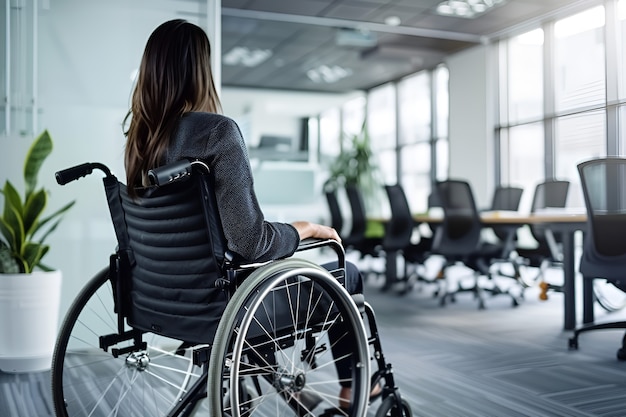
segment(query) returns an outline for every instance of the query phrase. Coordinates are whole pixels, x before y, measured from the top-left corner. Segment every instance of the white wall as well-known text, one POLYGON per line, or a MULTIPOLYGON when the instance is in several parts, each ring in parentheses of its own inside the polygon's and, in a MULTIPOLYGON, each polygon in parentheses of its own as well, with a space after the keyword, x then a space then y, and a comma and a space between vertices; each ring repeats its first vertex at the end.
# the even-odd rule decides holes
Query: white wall
POLYGON ((487 207, 490 203, 495 184, 494 145, 493 127, 494 123, 494 109, 492 97, 492 81, 491 46, 481 45, 451 56, 446 60, 449 70, 450 113, 449 118, 449 178, 465 179, 472 185, 478 207, 487 207))

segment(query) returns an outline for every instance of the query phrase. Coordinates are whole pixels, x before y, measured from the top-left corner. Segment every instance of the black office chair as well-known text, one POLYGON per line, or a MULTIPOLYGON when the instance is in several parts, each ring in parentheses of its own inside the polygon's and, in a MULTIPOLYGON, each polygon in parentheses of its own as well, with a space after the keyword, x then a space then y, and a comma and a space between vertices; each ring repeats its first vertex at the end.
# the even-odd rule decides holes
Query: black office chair
POLYGON ((412 239, 416 225, 413 218, 405 193, 401 185, 386 185, 385 190, 388 196, 391 213, 391 217, 385 226, 385 233, 381 244, 387 259, 387 281, 385 285, 387 288, 398 282, 405 283, 401 293, 407 293, 417 280, 423 279, 418 270, 418 266, 423 264, 430 254, 433 238, 421 236, 417 243, 413 243, 412 239), (399 254, 404 260, 404 272, 401 278, 397 278, 396 261, 399 254), (412 273, 409 267, 413 267, 412 273))
MULTIPOLYGON (((577 165, 582 184, 588 219, 583 251, 580 263, 580 271, 583 277, 583 326, 575 329, 573 337, 569 339, 569 348, 578 349, 578 336, 584 332, 601 329, 626 329, 626 321, 602 323, 594 323, 594 304, 593 285, 594 279, 604 279, 626 293, 626 222, 626 159, 609 157, 587 161, 577 165)), ((621 347, 617 352, 618 360, 626 361, 626 332, 621 347)))
POLYGON ((324 191, 329 210, 330 216, 330 226, 333 227, 342 238, 344 224, 344 220, 339 203, 337 196, 337 190, 334 188, 329 188, 324 191))
MULTIPOLYGON (((349 232, 346 236, 342 237, 342 243, 347 251, 357 251, 360 255, 360 260, 369 257, 380 257, 383 255, 382 246, 382 237, 377 237, 367 236, 367 219, 366 210, 362 194, 360 189, 357 185, 351 184, 345 187, 351 210, 351 227, 349 232)), ((361 266, 361 270, 365 275, 373 274, 378 275, 382 272, 361 266)))
MULTIPOLYGON (((561 285, 547 283, 544 279, 545 271, 548 267, 561 265, 562 252, 560 247, 562 242, 561 234, 549 232, 546 226, 538 224, 530 226, 530 233, 537 243, 536 248, 517 247, 516 252, 524 261, 524 265, 539 269, 537 274, 529 277, 528 274, 521 274, 520 278, 526 286, 532 286, 539 281, 542 289, 540 299, 547 300, 547 290, 563 291, 561 285)), ((562 180, 548 180, 536 186, 531 208, 531 213, 536 213, 541 210, 553 208, 565 209, 570 182, 562 180)))
MULTIPOLYGON (((501 259, 503 263, 512 265, 513 273, 504 272, 501 267, 498 270, 498 275, 505 276, 518 280, 524 286, 525 286, 521 278, 519 264, 516 257, 512 257, 512 254, 515 249, 517 238, 517 230, 520 226, 510 226, 492 225, 491 229, 498 240, 497 244, 501 245, 503 249, 501 259)), ((502 211, 511 211, 515 212, 519 210, 519 206, 523 192, 522 188, 510 186, 497 186, 492 197, 492 204, 488 210, 493 212, 502 211)))
MULTIPOLYGON (((497 186, 494 192, 490 209, 492 211, 518 211, 523 192, 523 188, 508 186, 497 186)), ((511 233, 511 228, 500 226, 491 226, 492 229, 496 237, 503 243, 507 242, 507 240, 512 238, 511 233)))
POLYGON ((443 223, 436 230, 432 246, 433 253, 441 254, 446 260, 444 270, 453 264, 461 263, 474 271, 474 285, 465 289, 459 284, 457 290, 450 292, 445 288, 439 300, 443 306, 449 297, 453 302, 456 293, 469 291, 474 293, 479 302, 479 309, 485 309, 483 292, 487 292, 493 295, 506 294, 510 296, 515 307, 519 304, 517 297, 507 289, 500 288, 493 279, 490 269, 493 261, 500 258, 503 250, 502 246, 485 242, 482 237, 483 226, 475 202, 471 188, 468 182, 459 180, 448 180, 435 182, 435 188, 444 213, 443 223), (490 287, 484 287, 479 284, 479 276, 486 276, 491 283, 490 287))

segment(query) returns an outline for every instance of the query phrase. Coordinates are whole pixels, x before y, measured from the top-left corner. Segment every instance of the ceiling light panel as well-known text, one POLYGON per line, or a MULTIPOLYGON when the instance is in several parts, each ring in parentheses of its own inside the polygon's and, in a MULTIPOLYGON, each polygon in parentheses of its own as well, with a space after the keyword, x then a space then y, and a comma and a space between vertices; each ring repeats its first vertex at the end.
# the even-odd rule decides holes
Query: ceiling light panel
POLYGON ((504 3, 505 0, 445 0, 438 4, 436 11, 439 14, 445 16, 450 16, 466 18, 474 18, 488 11, 492 8, 500 4, 504 3))
POLYGON ((254 67, 259 65, 268 59, 272 56, 272 51, 268 49, 250 49, 246 47, 236 46, 223 56, 222 60, 225 65, 236 66, 254 67))

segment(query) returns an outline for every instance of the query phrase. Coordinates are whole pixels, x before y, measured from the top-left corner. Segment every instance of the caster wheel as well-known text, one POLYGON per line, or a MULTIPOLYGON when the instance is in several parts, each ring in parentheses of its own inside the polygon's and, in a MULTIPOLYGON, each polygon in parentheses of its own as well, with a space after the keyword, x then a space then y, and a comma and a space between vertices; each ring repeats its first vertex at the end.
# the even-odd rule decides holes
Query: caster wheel
POLYGON ((412 413, 411 409, 409 405, 405 400, 401 399, 401 409, 399 409, 396 403, 396 399, 394 395, 391 395, 384 399, 381 405, 378 409, 375 415, 377 417, 412 417, 412 413))
MULTIPOLYGON (((568 345, 570 350, 577 350, 578 348, 578 342, 576 338, 573 337, 568 340, 568 345)), ((619 352, 618 350, 618 354, 619 356, 619 352)), ((624 349, 619 349, 622 350, 624 349)))
POLYGON ((626 348, 619 348, 617 352, 617 359, 620 361, 626 361, 626 348))

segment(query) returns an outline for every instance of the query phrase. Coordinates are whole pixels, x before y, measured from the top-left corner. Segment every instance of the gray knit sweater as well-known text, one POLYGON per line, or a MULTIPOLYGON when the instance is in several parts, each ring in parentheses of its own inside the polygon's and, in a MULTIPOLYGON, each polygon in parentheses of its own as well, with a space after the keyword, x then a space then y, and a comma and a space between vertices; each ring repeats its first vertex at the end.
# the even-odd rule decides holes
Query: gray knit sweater
POLYGON ((228 249, 248 261, 264 261, 292 256, 299 243, 298 231, 290 224, 266 221, 258 203, 253 186, 253 180, 248 155, 242 135, 236 123, 231 118, 211 113, 191 112, 183 116, 169 146, 164 163, 170 163, 186 157, 202 159, 211 167, 215 180, 215 190, 220 215, 225 237, 228 243, 228 249))

